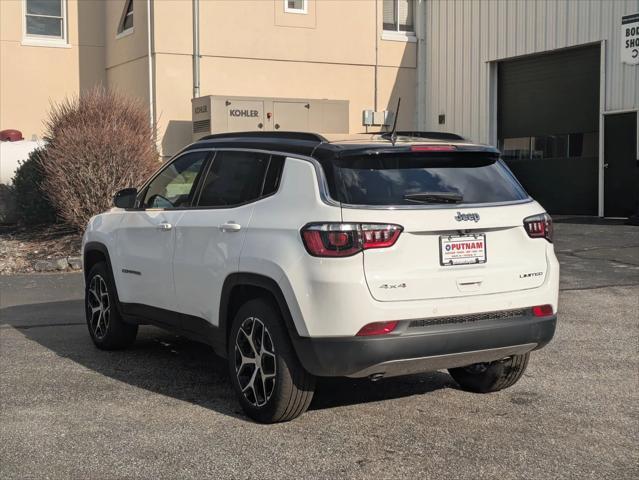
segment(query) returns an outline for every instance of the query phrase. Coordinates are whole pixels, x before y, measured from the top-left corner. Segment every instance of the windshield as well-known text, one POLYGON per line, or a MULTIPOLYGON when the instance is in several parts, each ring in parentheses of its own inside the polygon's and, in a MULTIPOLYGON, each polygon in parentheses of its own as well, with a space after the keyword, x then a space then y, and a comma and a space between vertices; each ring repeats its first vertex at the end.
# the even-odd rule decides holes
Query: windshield
POLYGON ((467 204, 506 202, 528 199, 528 195, 505 165, 495 157, 479 156, 475 154, 450 154, 445 157, 439 156, 392 155, 352 157, 338 160, 333 165, 334 171, 332 176, 336 184, 333 190, 337 200, 351 205, 407 205, 448 203, 467 204))

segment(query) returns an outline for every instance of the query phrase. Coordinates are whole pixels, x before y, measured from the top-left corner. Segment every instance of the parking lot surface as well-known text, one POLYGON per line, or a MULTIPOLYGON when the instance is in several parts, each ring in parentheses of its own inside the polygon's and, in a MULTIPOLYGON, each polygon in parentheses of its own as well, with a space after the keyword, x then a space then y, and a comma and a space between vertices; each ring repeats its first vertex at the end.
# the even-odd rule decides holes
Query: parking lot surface
POLYGON ((225 363, 204 346, 151 327, 142 327, 134 348, 116 353, 95 350, 84 325, 81 274, 16 276, 0 276, 0 479, 228 478, 247 479, 288 478, 487 478, 516 479, 525 478, 634 479, 639 477, 639 228, 606 222, 566 218, 556 225, 556 248, 562 267, 559 321, 555 339, 543 350, 534 352, 525 377, 512 388, 486 396, 462 392, 444 371, 371 382, 364 380, 331 379, 320 381, 311 409, 297 420, 281 425, 255 425, 243 415, 228 384, 225 363))

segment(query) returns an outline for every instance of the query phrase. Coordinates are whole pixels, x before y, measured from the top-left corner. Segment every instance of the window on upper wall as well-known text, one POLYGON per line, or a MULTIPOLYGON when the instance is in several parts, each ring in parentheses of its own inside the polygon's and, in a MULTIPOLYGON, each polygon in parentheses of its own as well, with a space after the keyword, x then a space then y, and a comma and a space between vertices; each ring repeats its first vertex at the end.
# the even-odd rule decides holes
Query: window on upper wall
POLYGON ((66 0, 24 0, 24 32, 25 40, 45 44, 52 44, 61 43, 66 44, 66 0))
POLYGON ((118 28, 118 35, 124 34, 132 31, 133 27, 133 4, 134 4, 133 0, 127 0, 125 4, 125 8, 118 28))
POLYGON ((414 35, 414 0, 383 0, 383 26, 384 32, 394 32, 405 35, 414 35))
POLYGON ((308 14, 308 0, 284 0, 284 12, 289 13, 308 14))

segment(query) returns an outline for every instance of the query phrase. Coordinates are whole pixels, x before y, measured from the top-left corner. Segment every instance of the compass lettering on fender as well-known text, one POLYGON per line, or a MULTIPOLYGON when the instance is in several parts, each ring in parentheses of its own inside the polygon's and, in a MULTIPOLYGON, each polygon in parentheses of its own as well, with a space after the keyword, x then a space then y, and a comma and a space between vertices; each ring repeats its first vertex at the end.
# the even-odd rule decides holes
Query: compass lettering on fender
POLYGON ((405 283, 401 283, 399 284, 383 284, 378 288, 387 289, 392 289, 403 288, 407 288, 407 286, 405 283))

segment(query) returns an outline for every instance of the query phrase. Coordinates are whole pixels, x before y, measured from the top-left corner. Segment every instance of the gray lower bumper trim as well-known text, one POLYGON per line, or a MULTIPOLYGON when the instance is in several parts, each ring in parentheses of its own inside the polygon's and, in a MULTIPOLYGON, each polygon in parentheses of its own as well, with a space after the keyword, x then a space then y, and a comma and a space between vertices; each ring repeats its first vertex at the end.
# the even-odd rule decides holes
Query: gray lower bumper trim
POLYGON ((476 363, 495 361, 512 355, 523 354, 531 351, 537 346, 536 342, 522 345, 465 352, 425 357, 405 359, 384 362, 369 367, 363 370, 353 373, 348 377, 366 377, 377 374, 382 374, 387 377, 417 373, 466 366, 476 363))
POLYGON ((360 377, 376 373, 385 373, 390 376, 416 372, 430 371, 496 360, 513 354, 541 348, 553 338, 557 316, 535 317, 531 314, 522 317, 484 320, 462 324, 436 325, 421 327, 414 332, 364 337, 336 337, 314 338, 292 337, 295 350, 301 363, 308 372, 317 376, 337 376, 360 377))

